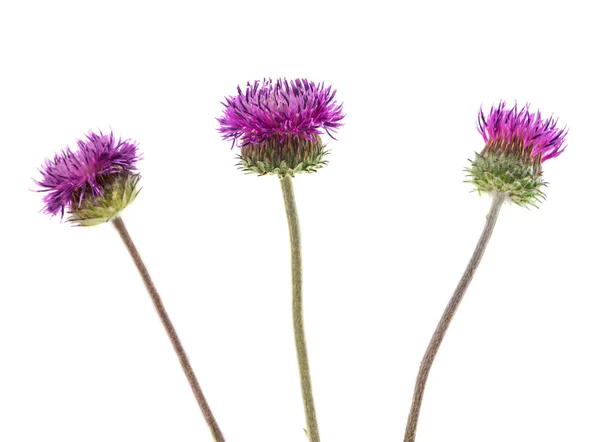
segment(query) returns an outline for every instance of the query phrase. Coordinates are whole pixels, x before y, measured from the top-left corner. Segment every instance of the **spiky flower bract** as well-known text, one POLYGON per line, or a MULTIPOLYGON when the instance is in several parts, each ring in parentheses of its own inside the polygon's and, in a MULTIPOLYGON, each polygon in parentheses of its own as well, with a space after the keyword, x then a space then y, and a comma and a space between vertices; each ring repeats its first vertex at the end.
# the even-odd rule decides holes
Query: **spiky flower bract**
POLYGON ((47 192, 44 198, 44 213, 54 216, 60 213, 62 218, 65 212, 70 214, 68 220, 78 225, 93 225, 108 221, 116 216, 135 199, 139 190, 137 186, 139 179, 137 172, 136 163, 141 158, 138 152, 137 143, 130 140, 116 140, 112 132, 105 134, 90 131, 83 140, 77 140, 78 149, 73 151, 68 147, 55 155, 53 159, 46 159, 40 170, 42 178, 34 182, 41 187, 40 192, 47 192))
POLYGON ((486 144, 481 153, 476 153, 476 158, 470 161, 471 165, 466 170, 470 179, 467 181, 474 184, 479 193, 500 192, 506 194, 511 201, 522 206, 536 206, 545 196, 541 189, 546 185, 542 177, 542 163, 547 160, 559 156, 565 148, 566 129, 557 127, 557 121, 552 117, 544 119, 539 111, 530 113, 529 103, 519 109, 516 103, 513 108, 507 108, 506 103, 502 100, 496 107, 492 107, 487 115, 480 109, 478 119, 478 129, 486 144))
POLYGON ((244 92, 238 85, 238 95, 226 98, 222 117, 217 119, 220 124, 219 130, 225 140, 230 140, 240 148, 239 167, 246 172, 262 175, 273 174, 282 177, 304 172, 314 172, 326 164, 324 157, 327 153, 321 137, 324 132, 331 136, 341 127, 343 118, 342 105, 337 103, 335 99, 336 92, 331 86, 325 87, 324 83, 316 84, 306 79, 291 80, 281 79, 274 81, 270 80, 248 82, 244 92))

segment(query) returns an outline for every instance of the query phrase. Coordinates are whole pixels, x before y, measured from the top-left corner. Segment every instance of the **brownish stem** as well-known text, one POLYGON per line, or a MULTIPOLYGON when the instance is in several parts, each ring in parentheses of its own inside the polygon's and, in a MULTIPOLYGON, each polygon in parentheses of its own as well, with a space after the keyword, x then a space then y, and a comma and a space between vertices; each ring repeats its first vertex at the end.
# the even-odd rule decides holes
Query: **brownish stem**
POLYGON ((216 442, 226 442, 213 414, 203 393, 179 338, 162 302, 157 290, 127 230, 123 221, 120 217, 115 217, 112 222, 128 250, 142 278, 156 310, 173 346, 188 381, 199 406, 209 427, 213 437, 216 442))
POLYGON ((404 442, 414 442, 416 438, 416 433, 419 416, 426 384, 430 370, 443 339, 482 258, 494 228, 501 208, 506 198, 506 194, 494 193, 491 205, 483 231, 468 265, 454 293, 443 314, 431 339, 421 363, 417 378, 411 407, 405 432, 404 442))

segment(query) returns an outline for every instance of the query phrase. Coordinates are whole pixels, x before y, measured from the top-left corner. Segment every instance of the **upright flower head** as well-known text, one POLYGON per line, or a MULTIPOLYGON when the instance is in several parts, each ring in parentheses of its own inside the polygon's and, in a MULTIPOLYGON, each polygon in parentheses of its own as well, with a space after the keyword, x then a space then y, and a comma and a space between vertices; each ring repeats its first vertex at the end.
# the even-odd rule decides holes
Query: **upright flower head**
POLYGON ((248 82, 244 92, 238 85, 238 95, 226 98, 223 115, 218 121, 223 139, 230 140, 241 148, 239 164, 244 171, 257 173, 261 175, 272 174, 284 176, 302 172, 314 172, 326 163, 323 159, 326 152, 320 136, 324 131, 331 136, 342 124, 342 105, 337 103, 335 99, 336 91, 322 83, 316 84, 305 79, 286 80, 279 79, 274 82, 270 79, 262 82, 256 81, 252 84, 248 82))
POLYGON ((140 158, 136 143, 129 140, 116 140, 112 132, 108 134, 97 134, 90 131, 83 140, 77 140, 78 149, 73 151, 68 147, 55 155, 53 160, 46 159, 40 170, 42 178, 34 181, 41 187, 40 192, 48 192, 43 199, 45 213, 53 216, 59 214, 64 215, 65 209, 70 215, 68 221, 81 225, 93 225, 108 221, 116 216, 135 199, 139 191, 136 187, 140 177, 136 172, 136 163, 140 158))
POLYGON ((566 129, 557 127, 557 121, 552 117, 543 120, 540 112, 530 112, 528 103, 520 109, 516 106, 507 109, 505 101, 501 101, 496 107, 492 107, 487 115, 480 109, 478 119, 478 129, 486 144, 481 153, 476 155, 475 160, 470 160, 471 165, 467 170, 470 180, 480 193, 499 192, 505 193, 516 204, 524 206, 534 205, 545 197, 541 189, 546 185, 542 178, 542 163, 547 160, 559 156, 565 148, 566 129))

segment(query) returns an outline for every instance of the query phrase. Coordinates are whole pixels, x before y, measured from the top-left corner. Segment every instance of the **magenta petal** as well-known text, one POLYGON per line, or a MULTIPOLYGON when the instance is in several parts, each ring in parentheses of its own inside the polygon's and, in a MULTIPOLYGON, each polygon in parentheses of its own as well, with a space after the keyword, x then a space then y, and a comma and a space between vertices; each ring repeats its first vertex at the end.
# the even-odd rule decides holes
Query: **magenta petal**
POLYGON ((305 79, 297 79, 293 80, 279 79, 275 81, 265 79, 262 83, 255 81, 252 85, 249 81, 244 91, 238 86, 238 96, 225 97, 223 116, 218 119, 220 126, 219 130, 225 140, 237 141, 240 146, 251 144, 260 144, 268 138, 275 136, 282 140, 289 136, 296 138, 300 137, 314 141, 314 135, 323 133, 319 130, 323 128, 335 133, 337 128, 341 127, 344 116, 341 105, 335 101, 335 91, 329 86, 325 88, 324 83, 316 84, 305 79))
POLYGON ((508 109, 505 102, 501 101, 496 107, 492 106, 489 113, 485 115, 481 107, 479 111, 478 122, 478 130, 486 143, 497 143, 506 144, 518 142, 534 157, 541 154, 542 161, 556 157, 561 154, 566 146, 564 145, 567 132, 566 128, 557 128, 558 121, 553 118, 543 119, 539 111, 534 113, 529 111, 529 104, 524 105, 519 111, 516 103, 512 108, 508 109))
POLYGON ((105 134, 101 132, 97 134, 90 131, 84 140, 77 140, 78 150, 73 151, 68 147, 55 155, 53 160, 46 159, 40 170, 42 177, 34 182, 41 187, 40 192, 48 192, 43 199, 44 205, 44 212, 51 215, 63 214, 66 209, 70 211, 73 203, 73 196, 80 190, 80 201, 87 188, 93 196, 102 196, 102 188, 97 179, 100 175, 104 175, 136 170, 136 162, 141 159, 137 149, 137 143, 129 140, 115 140, 113 133, 105 134))

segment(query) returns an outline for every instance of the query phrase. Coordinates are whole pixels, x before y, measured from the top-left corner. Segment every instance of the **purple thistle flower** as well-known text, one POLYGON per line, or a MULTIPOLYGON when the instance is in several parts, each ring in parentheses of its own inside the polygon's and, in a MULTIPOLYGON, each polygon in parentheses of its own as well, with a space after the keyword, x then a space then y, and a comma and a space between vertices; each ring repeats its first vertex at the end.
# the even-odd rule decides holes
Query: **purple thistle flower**
POLYGON ((530 112, 528 103, 519 110, 516 104, 509 110, 503 100, 497 106, 491 108, 489 114, 485 115, 481 107, 478 116, 478 129, 486 143, 481 153, 476 153, 475 160, 469 160, 471 164, 466 170, 469 178, 467 182, 474 184, 478 193, 501 194, 513 203, 526 207, 531 206, 535 207, 546 197, 542 190, 547 185, 543 179, 542 162, 558 156, 564 151, 567 128, 557 128, 557 121, 552 117, 543 120, 540 112, 530 112))
POLYGON ((494 146, 508 147, 510 150, 517 149, 529 155, 533 161, 539 154, 542 162, 560 155, 566 146, 563 146, 567 132, 566 128, 557 128, 557 121, 552 116, 547 119, 543 119, 539 110, 535 113, 529 111, 529 103, 519 110, 516 105, 510 109, 506 109, 506 102, 502 101, 496 107, 492 106, 487 118, 480 107, 478 119, 478 129, 488 147, 494 150, 494 146))
POLYGON ((83 140, 77 140, 78 150, 73 151, 68 147, 61 152, 55 155, 53 160, 46 159, 40 170, 42 178, 34 182, 42 188, 39 192, 48 192, 43 199, 45 206, 43 212, 53 216, 59 214, 64 215, 65 209, 72 211, 74 204, 81 205, 84 195, 89 195, 93 198, 102 197, 103 191, 102 178, 107 175, 136 171, 136 162, 141 158, 137 150, 137 143, 129 140, 115 140, 113 133, 105 134, 101 132, 97 134, 90 131, 83 140))
POLYGON ((223 139, 238 143, 240 147, 260 144, 274 137, 282 144, 286 138, 295 139, 303 138, 313 143, 322 129, 330 135, 342 125, 341 121, 344 117, 341 104, 337 104, 335 100, 336 91, 329 86, 325 88, 324 83, 316 84, 305 79, 286 80, 281 78, 275 81, 265 79, 262 83, 255 81, 253 85, 248 81, 245 92, 238 86, 238 95, 226 98, 225 108, 222 117, 217 119, 221 126, 219 130, 223 135, 223 139))

